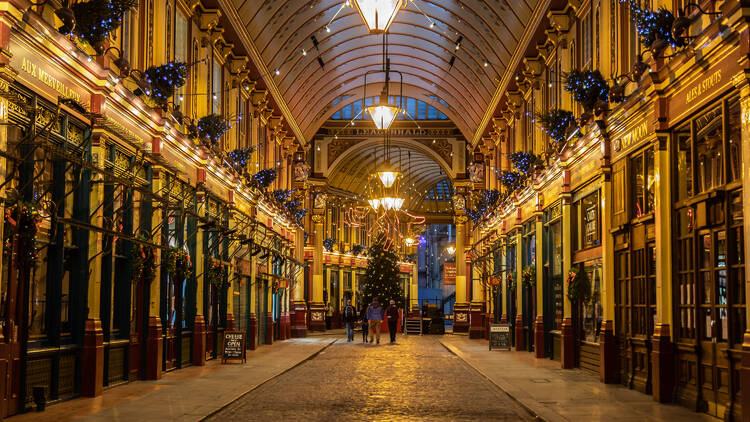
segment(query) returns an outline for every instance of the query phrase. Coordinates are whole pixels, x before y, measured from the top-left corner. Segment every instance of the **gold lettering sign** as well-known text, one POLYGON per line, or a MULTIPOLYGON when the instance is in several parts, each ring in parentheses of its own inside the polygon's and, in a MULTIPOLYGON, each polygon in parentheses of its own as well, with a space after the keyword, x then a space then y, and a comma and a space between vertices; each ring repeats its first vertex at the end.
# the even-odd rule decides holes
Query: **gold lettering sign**
POLYGON ((689 104, 716 86, 721 82, 722 78, 722 70, 720 69, 701 80, 692 87, 687 90, 686 95, 686 104, 689 104))
POLYGON ((615 151, 619 151, 628 149, 631 146, 644 138, 648 135, 648 125, 644 120, 620 138, 615 141, 614 147, 615 151))
POLYGON ((76 102, 80 102, 81 98, 80 94, 69 87, 54 77, 35 63, 24 57, 21 65, 21 69, 44 84, 50 87, 64 98, 69 98, 75 100, 76 102))

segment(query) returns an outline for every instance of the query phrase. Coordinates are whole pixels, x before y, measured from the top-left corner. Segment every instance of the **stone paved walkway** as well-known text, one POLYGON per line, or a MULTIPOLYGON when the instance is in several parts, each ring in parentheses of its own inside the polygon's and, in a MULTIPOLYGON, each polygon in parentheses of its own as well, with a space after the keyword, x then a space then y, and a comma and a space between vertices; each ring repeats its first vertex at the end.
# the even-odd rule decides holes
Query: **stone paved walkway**
POLYGON ((601 384, 597 378, 578 369, 562 370, 559 362, 546 359, 536 359, 531 352, 489 351, 487 341, 471 340, 464 336, 441 336, 440 341, 449 349, 539 417, 550 422, 557 421, 596 421, 619 422, 650 421, 705 421, 716 422, 720 420, 676 405, 665 405, 655 402, 651 396, 617 385, 601 384))
POLYGON ((104 422, 199 421, 261 384, 299 364, 327 347, 339 337, 335 336, 317 336, 303 339, 293 339, 261 347, 254 351, 248 351, 247 362, 222 365, 215 360, 202 367, 190 367, 164 374, 161 380, 135 382, 107 389, 99 398, 79 398, 50 406, 42 413, 31 412, 6 419, 11 422, 58 422, 79 421, 104 422))
POLYGON ((533 417, 515 401, 443 347, 438 336, 399 336, 398 343, 390 346, 384 338, 379 345, 360 343, 361 336, 352 344, 341 339, 315 357, 254 390, 212 417, 207 421, 337 421, 341 420, 352 421, 534 421, 533 417))

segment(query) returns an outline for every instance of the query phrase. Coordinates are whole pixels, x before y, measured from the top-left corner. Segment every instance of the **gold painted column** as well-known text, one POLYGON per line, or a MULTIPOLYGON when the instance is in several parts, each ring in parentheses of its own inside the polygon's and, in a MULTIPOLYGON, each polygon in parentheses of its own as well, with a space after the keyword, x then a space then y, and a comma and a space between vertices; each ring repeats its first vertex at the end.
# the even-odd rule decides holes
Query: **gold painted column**
MULTIPOLYGON (((85 321, 84 330, 84 344, 82 349, 81 394, 87 397, 93 397, 101 395, 103 388, 103 375, 104 358, 103 335, 100 312, 101 292, 103 233, 99 231, 88 230, 88 254, 89 264, 87 286, 87 304, 88 314, 85 321)), ((98 206, 103 203, 103 175, 92 172, 90 196, 90 208, 95 210, 92 220, 93 226, 104 226, 103 207, 98 206)), ((107 153, 102 140, 98 135, 94 135, 91 150, 94 165, 104 169, 104 159, 107 153)))
MULTIPOLYGON (((615 341, 613 320, 615 312, 614 298, 615 294, 614 273, 614 239, 610 230, 612 226, 612 197, 613 191, 610 168, 604 168, 601 183, 601 201, 600 201, 602 257, 601 303, 603 310, 602 320, 599 338, 600 354, 600 381, 604 383, 613 383, 617 381, 617 366, 618 362, 617 347, 615 341)), ((605 144, 605 150, 609 150, 609 140, 602 140, 605 144)))
MULTIPOLYGON (((750 168, 748 164, 750 160, 750 84, 746 75, 735 77, 735 86, 740 90, 741 114, 741 145, 742 179, 743 189, 742 193, 743 205, 743 216, 750 216, 750 168)), ((746 328, 743 338, 742 351, 742 362, 740 372, 740 388, 750 392, 750 308, 746 307, 746 328)), ((750 217, 744 217, 743 221, 744 241, 744 262, 748 262, 750 255, 750 217)), ((750 409, 750 394, 742 394, 742 409, 750 409)), ((750 305, 750 288, 745 288, 745 303, 750 305)), ((745 270, 744 274, 746 287, 750 282, 750 271, 745 270)))
POLYGON ((412 266, 412 276, 410 280, 410 294, 411 300, 410 307, 409 311, 418 313, 419 309, 419 305, 418 294, 419 290, 418 279, 418 259, 412 266))
POLYGON ((314 225, 313 239, 314 239, 313 259, 312 278, 312 293, 311 291, 312 300, 310 306, 311 317, 309 330, 313 331, 325 331, 325 305, 323 301, 324 280, 323 249, 323 241, 325 236, 324 225, 325 217, 324 210, 315 209, 312 218, 314 225))
POLYGON ((535 228, 535 248, 536 252, 534 265, 536 278, 535 296, 536 317, 534 323, 534 343, 535 357, 540 358, 545 357, 545 353, 546 347, 545 343, 544 320, 544 291, 543 287, 544 281, 544 269, 543 214, 541 210, 536 213, 535 228))
MULTIPOLYGON (((292 321, 291 336, 294 338, 306 337, 307 329, 307 307, 304 296, 305 292, 305 270, 303 267, 298 273, 293 290, 293 299, 292 306, 294 313, 292 321)), ((294 255, 296 260, 301 263, 304 263, 304 230, 298 228, 295 233, 295 238, 294 255)))
POLYGON ((571 268, 572 256, 572 238, 573 234, 571 228, 573 227, 572 200, 572 195, 569 190, 569 170, 564 170, 563 177, 565 181, 562 197, 562 205, 563 263, 563 320, 561 330, 561 366, 566 369, 573 368, 575 364, 575 345, 574 328, 572 324, 572 306, 568 296, 567 278, 571 268))
POLYGON ((516 268, 514 276, 516 283, 516 288, 514 294, 515 298, 516 310, 515 322, 514 326, 515 332, 515 347, 517 351, 526 350, 524 326, 523 321, 523 283, 522 279, 523 267, 523 227, 519 224, 515 229, 516 247, 516 268))
MULTIPOLYGON (((234 280, 235 266, 233 262, 230 262, 227 270, 227 280, 229 284, 227 291, 226 318, 226 323, 225 330, 234 330, 235 326, 235 315, 233 314, 234 306, 234 290, 233 286, 235 282, 234 280)), ((228 255, 229 259, 234 256, 237 248, 240 247, 238 242, 229 242, 228 255)), ((235 219, 231 210, 229 216, 228 226, 230 230, 236 228, 235 219)), ((241 317, 239 314, 237 317, 241 317)))
MULTIPOLYGON (((161 285, 161 271, 164 267, 160 265, 163 250, 157 248, 155 252, 156 268, 154 274, 154 279, 149 286, 149 306, 148 333, 146 343, 146 358, 145 367, 146 379, 155 380, 162 378, 163 338, 162 323, 160 317, 161 285)), ((152 201, 151 230, 149 241, 155 244, 161 244, 161 224, 164 217, 161 209, 157 208, 158 204, 152 201)), ((166 181, 161 168, 155 167, 152 174, 152 188, 155 193, 161 191, 166 181)))
MULTIPOLYGON (((671 163, 668 145, 668 134, 658 134, 655 144, 655 217, 656 289, 656 309, 655 324, 652 342, 652 365, 654 373, 652 387, 654 400, 661 402, 671 402, 675 383, 674 360, 672 337, 673 318, 672 307, 673 282, 672 273, 672 252, 671 213, 672 209, 671 188, 671 163)), ((743 139, 743 150, 747 147, 743 139)))
POLYGON ((454 332, 468 332, 469 328, 469 320, 468 316, 469 310, 469 305, 467 295, 466 272, 465 247, 465 237, 467 217, 460 214, 454 218, 456 229, 456 248, 455 252, 456 274, 456 298, 454 308, 454 332))
MULTIPOLYGON (((196 310, 193 331, 192 364, 198 366, 203 366, 206 362, 206 355, 205 351, 206 341, 206 324, 204 316, 204 281, 206 277, 206 269, 204 253, 204 238, 205 234, 203 229, 198 228, 196 232, 196 251, 194 259, 194 263, 196 279, 195 298, 196 310)), ((206 196, 203 194, 197 200, 199 210, 205 209, 206 196)), ((198 173, 199 182, 201 178, 202 173, 205 181, 205 170, 200 169, 198 173)))
POLYGON ((502 266, 504 269, 502 276, 500 285, 501 303, 501 307, 500 311, 501 317, 500 323, 504 324, 508 324, 508 311, 509 307, 508 298, 508 289, 507 276, 509 272, 507 265, 507 249, 508 236, 505 234, 502 235, 503 240, 502 255, 502 266))

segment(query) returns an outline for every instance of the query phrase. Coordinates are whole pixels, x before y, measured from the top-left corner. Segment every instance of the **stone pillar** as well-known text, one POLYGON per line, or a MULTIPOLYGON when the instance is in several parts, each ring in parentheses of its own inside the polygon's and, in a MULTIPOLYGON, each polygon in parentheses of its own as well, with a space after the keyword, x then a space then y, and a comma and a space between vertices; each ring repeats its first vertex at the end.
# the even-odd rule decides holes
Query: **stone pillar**
MULTIPOLYGON (((161 271, 164 267, 160 265, 162 257, 162 250, 155 250, 156 267, 155 276, 149 287, 149 307, 148 330, 146 345, 146 352, 145 371, 146 379, 153 380, 160 379, 162 374, 163 344, 163 335, 160 317, 161 283, 161 271)), ((155 192, 159 192, 162 188, 165 181, 161 173, 161 168, 155 168, 153 171, 152 187, 155 192)), ((162 220, 163 216, 161 212, 153 212, 151 219, 151 227, 161 227, 162 220)), ((150 241, 157 244, 161 243, 161 228, 152 231, 150 241)))
MULTIPOLYGON (((293 305, 294 315, 291 330, 291 336, 294 338, 306 337, 307 329, 306 319, 307 311, 307 306, 305 301, 304 292, 305 272, 303 267, 297 276, 293 290, 293 305)), ((298 229, 295 233, 295 250, 294 255, 296 260, 300 262, 304 262, 304 230, 298 229)))
MULTIPOLYGON (((508 286, 507 281, 507 272, 504 272, 500 282, 501 306, 500 312, 501 316, 500 323, 503 324, 508 324, 508 297, 507 290, 508 286)), ((507 246, 503 245, 502 252, 502 262, 503 268, 506 268, 507 246)), ((507 241, 507 237, 503 234, 504 241, 507 241)))
MULTIPOLYGON (((101 279, 103 237, 101 232, 88 231, 89 242, 88 251, 90 261, 87 294, 88 313, 84 328, 84 338, 82 351, 81 394, 86 397, 93 397, 101 395, 103 388, 103 373, 104 361, 103 332, 100 319, 101 279)), ((100 204, 103 200, 103 185, 99 183, 92 183, 90 198, 90 204, 100 204)), ((100 140, 96 138, 92 147, 92 156, 99 160, 99 165, 103 166, 103 162, 106 155, 100 140)), ((103 208, 98 208, 92 221, 101 222, 103 218, 103 208)), ((101 175, 94 175, 94 181, 101 178, 101 175)))
POLYGON ((250 308, 248 326, 249 330, 248 345, 251 350, 255 350, 258 346, 259 342, 258 335, 258 317, 256 305, 258 302, 258 291, 257 278, 258 280, 257 271, 258 262, 257 255, 251 257, 250 285, 248 287, 250 290, 250 308))
MULTIPOLYGON (((233 287, 235 283, 234 279, 235 267, 231 261, 227 271, 227 280, 229 284, 227 291, 226 320, 225 329, 231 331, 235 329, 235 317, 233 313, 234 307, 234 289, 233 287)), ((230 242, 229 245, 227 258, 228 256, 230 261, 235 254, 236 249, 240 247, 239 242, 230 242)), ((233 218, 232 211, 230 211, 229 216, 228 227, 232 229, 236 228, 235 222, 235 218, 233 218)))
POLYGON ((468 320, 469 306, 466 288, 466 271, 465 248, 465 237, 467 218, 465 215, 457 215, 454 220, 456 227, 456 249, 455 253, 456 271, 456 299, 454 307, 454 332, 468 332, 469 328, 469 318, 468 320))
POLYGON ((544 246, 543 241, 543 224, 542 213, 538 212, 536 216, 535 227, 536 254, 535 259, 536 283, 535 289, 536 291, 536 316, 534 324, 534 343, 535 357, 540 358, 545 357, 545 344, 543 286, 544 277, 543 264, 543 250, 544 246))
POLYGON ((311 320, 309 329, 312 331, 325 331, 325 305, 323 301, 324 280, 323 265, 323 242, 325 234, 324 227, 324 210, 315 209, 312 218, 314 225, 314 233, 313 231, 314 242, 312 276, 312 299, 310 305, 311 320))
POLYGON ((415 261, 412 267, 412 276, 410 280, 410 288, 411 290, 410 295, 411 299, 410 308, 410 312, 417 315, 419 314, 418 287, 419 289, 418 280, 418 261, 415 261))
MULTIPOLYGON (((563 298, 564 302, 563 319, 561 330, 561 366, 565 369, 573 368, 575 365, 575 336, 572 318, 572 306, 568 296, 567 282, 566 280, 571 268, 572 252, 572 234, 571 230, 562 230, 563 236, 563 298)), ((572 197, 569 191, 569 170, 564 170, 565 186, 565 191, 562 196, 562 228, 568 228, 572 227, 572 197)))
POLYGON ((522 280, 523 262, 523 233, 522 226, 518 226, 515 233, 516 239, 516 269, 515 273, 516 287, 515 296, 514 300, 516 301, 516 314, 514 327, 515 329, 515 348, 517 351, 526 350, 525 341, 523 319, 523 284, 522 280))

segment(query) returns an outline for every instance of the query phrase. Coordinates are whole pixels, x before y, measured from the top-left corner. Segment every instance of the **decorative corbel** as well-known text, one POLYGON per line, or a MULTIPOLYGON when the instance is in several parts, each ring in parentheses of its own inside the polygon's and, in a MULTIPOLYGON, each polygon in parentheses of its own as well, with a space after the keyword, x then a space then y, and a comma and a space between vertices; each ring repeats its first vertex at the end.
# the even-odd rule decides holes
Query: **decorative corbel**
POLYGON ((279 115, 273 115, 268 119, 269 123, 268 124, 270 128, 275 129, 280 126, 280 125, 283 120, 283 116, 279 115))
POLYGON ((203 31, 212 31, 218 26, 221 13, 220 9, 204 9, 199 5, 198 10, 197 22, 200 30, 203 31))
POLYGON ((263 89, 258 89, 260 90, 253 89, 251 95, 251 101, 254 107, 259 108, 265 108, 266 97, 267 95, 267 90, 263 89), (259 106, 263 105, 263 107, 259 106))
POLYGON ((573 21, 571 15, 569 8, 566 8, 562 10, 550 10, 547 15, 551 26, 556 30, 561 33, 566 33, 569 31, 573 21))
POLYGON ((250 57, 242 55, 238 56, 232 55, 230 59, 229 57, 226 62, 227 62, 230 73, 235 74, 239 74, 246 71, 246 67, 250 57))
POLYGON ((508 104, 514 108, 519 108, 521 105, 523 101, 523 96, 520 90, 509 90, 507 92, 508 104))

